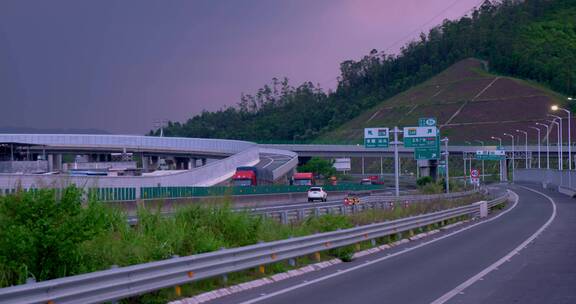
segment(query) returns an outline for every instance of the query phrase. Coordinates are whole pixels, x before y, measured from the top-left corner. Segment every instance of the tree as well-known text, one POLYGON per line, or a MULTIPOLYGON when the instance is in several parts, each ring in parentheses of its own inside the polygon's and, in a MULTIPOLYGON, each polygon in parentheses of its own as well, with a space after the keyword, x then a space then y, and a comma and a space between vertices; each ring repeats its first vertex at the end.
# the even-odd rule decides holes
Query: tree
POLYGON ((316 176, 320 176, 327 177, 332 176, 336 174, 336 170, 333 166, 334 162, 330 160, 326 160, 318 157, 313 157, 305 164, 298 167, 298 172, 312 172, 316 176))

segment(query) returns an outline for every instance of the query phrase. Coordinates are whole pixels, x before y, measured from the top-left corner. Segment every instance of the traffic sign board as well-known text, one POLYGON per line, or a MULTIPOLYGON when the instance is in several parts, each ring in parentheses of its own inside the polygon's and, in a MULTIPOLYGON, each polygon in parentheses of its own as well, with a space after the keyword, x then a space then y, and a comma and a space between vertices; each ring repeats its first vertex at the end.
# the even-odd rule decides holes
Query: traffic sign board
POLYGON ((435 135, 434 137, 412 137, 404 138, 404 146, 408 148, 434 148, 439 145, 438 144, 438 139, 435 135))
POLYGON ((473 178, 478 178, 479 176, 479 171, 476 169, 472 169, 470 172, 470 176, 473 178))
POLYGON ((418 160, 425 160, 438 159, 440 155, 439 150, 440 149, 434 148, 415 148, 414 153, 415 159, 418 160))
POLYGON ((436 119, 434 118, 420 118, 419 121, 419 126, 421 127, 425 127, 436 126, 436 119))
POLYGON ((476 159, 479 160, 501 160, 505 158, 506 154, 505 150, 478 150, 480 151, 476 151, 476 159))
POLYGON ((364 141, 364 146, 367 148, 388 148, 389 146, 389 139, 387 138, 365 138, 364 141))
POLYGON ((389 128, 364 128, 364 146, 367 148, 389 148, 389 128))

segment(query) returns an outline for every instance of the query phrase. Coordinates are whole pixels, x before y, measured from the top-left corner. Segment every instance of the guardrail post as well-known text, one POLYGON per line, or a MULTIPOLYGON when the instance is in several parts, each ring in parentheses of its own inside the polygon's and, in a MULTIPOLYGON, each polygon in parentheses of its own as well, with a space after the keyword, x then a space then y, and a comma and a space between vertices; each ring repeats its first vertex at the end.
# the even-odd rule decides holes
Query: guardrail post
POLYGON ((282 211, 280 215, 281 217, 281 223, 284 224, 288 224, 288 215, 287 211, 283 211, 283 213, 282 211))
POLYGON ((483 218, 488 216, 488 206, 487 201, 481 201, 474 204, 477 206, 478 206, 480 214, 480 218, 483 218))
POLYGON ((376 245, 376 240, 375 239, 371 239, 371 243, 372 247, 375 247, 376 245))
POLYGON ((288 260, 288 264, 292 267, 295 267, 296 265, 296 259, 292 258, 288 260))
POLYGON ((318 207, 314 208, 314 215, 315 217, 319 217, 320 215, 320 209, 321 208, 318 207))
POLYGON ((303 209, 299 209, 297 213, 298 213, 298 219, 300 220, 304 220, 305 218, 305 210, 303 209))
POLYGON ((341 215, 345 215, 347 210, 346 207, 347 206, 342 205, 344 206, 340 206, 339 209, 341 211, 339 211, 341 215))
POLYGON ((320 252, 315 252, 314 254, 314 258, 318 263, 321 259, 321 257, 320 252))

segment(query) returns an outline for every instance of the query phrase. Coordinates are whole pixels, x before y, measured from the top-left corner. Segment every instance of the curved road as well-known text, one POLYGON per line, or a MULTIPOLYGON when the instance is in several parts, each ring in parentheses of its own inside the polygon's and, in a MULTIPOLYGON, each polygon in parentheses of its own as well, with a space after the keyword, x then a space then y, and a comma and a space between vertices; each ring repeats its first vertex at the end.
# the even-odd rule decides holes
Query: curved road
MULTIPOLYGON (((301 276, 218 299, 217 303, 284 303, 288 304, 321 303, 533 303, 576 303, 576 242, 573 235, 576 230, 576 201, 560 194, 549 192, 540 194, 517 185, 509 188, 519 195, 518 205, 500 216, 480 223, 471 223, 420 241, 414 241, 383 252, 366 256, 349 263, 343 263, 301 276), (545 227, 547 223, 551 225, 543 233, 525 248, 501 265, 493 265, 545 227), (466 289, 455 289, 467 281, 466 289)), ((528 186, 540 192, 545 192, 534 186, 528 186)))

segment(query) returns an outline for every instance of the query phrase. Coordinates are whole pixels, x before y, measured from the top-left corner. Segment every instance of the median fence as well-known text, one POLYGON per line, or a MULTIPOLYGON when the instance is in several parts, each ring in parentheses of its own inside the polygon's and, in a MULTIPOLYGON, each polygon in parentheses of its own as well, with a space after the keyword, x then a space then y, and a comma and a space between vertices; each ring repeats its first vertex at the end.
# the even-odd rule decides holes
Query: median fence
POLYGON ((417 216, 308 236, 221 250, 212 252, 119 268, 36 283, 32 283, 0 289, 0 302, 6 304, 43 303, 56 303, 60 304, 75 303, 101 303, 138 295, 173 286, 178 290, 182 284, 244 270, 280 261, 313 254, 317 257, 319 252, 392 235, 466 216, 476 217, 486 213, 486 209, 507 201, 507 194, 489 202, 480 202, 469 205, 417 216))
MULTIPOLYGON (((172 198, 180 198, 206 196, 244 195, 272 194, 287 193, 305 193, 311 186, 270 185, 266 186, 246 187, 156 187, 144 187, 140 188, 140 199, 172 198)), ((341 185, 329 185, 321 186, 327 191, 334 191, 338 192, 347 191, 362 191, 379 190, 384 189, 384 185, 339 184, 341 185)))

